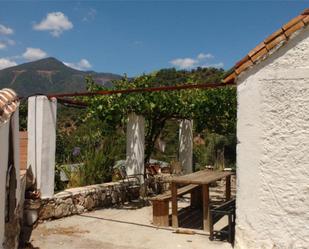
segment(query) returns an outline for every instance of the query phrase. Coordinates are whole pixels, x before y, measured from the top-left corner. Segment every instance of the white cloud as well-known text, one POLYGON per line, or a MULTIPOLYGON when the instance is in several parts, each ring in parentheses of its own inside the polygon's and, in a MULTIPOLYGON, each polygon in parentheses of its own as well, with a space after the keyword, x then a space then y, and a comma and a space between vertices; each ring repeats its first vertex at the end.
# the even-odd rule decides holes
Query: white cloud
POLYGON ((212 59, 215 57, 213 55, 209 53, 205 54, 206 53, 200 53, 199 55, 198 53, 197 59, 200 60, 208 59, 212 59))
POLYGON ((218 63, 206 63, 209 62, 207 61, 215 58, 212 54, 208 53, 207 54, 203 53, 199 53, 196 57, 197 58, 178 58, 170 61, 170 64, 177 67, 181 69, 189 69, 195 67, 211 67, 220 68, 224 66, 224 65, 222 62, 218 63))
POLYGON ((8 46, 12 46, 16 44, 14 40, 7 39, 9 40, 0 40, 0 50, 6 49, 8 46))
POLYGON ((0 41, 0 50, 5 49, 7 46, 7 44, 5 43, 6 42, 0 41))
POLYGON ((191 68, 197 65, 198 62, 199 61, 191 58, 177 58, 179 59, 175 59, 169 62, 171 63, 171 64, 180 68, 181 69, 186 69, 191 68))
POLYGON ((220 63, 208 64, 202 65, 201 67, 205 68, 206 67, 221 68, 225 67, 224 66, 224 63, 222 62, 218 62, 220 63))
POLYGON ((0 58, 0 70, 6 68, 14 66, 18 65, 17 64, 15 61, 5 58, 0 58))
POLYGON ((41 59, 47 57, 47 53, 44 51, 38 48, 27 48, 25 52, 22 55, 23 58, 29 61, 32 61, 41 59))
POLYGON ((12 28, 5 26, 1 24, 0 25, 0 34, 3 35, 10 35, 14 33, 14 30, 12 28))
POLYGON ((73 25, 71 21, 61 12, 52 12, 47 14, 46 18, 44 19, 39 23, 34 25, 33 27, 35 30, 42 31, 50 31, 51 35, 55 37, 59 37, 64 31, 69 30, 73 28, 73 25))
POLYGON ((63 63, 69 67, 79 70, 87 70, 91 68, 92 66, 88 60, 86 59, 81 59, 80 61, 76 63, 64 62, 63 63))

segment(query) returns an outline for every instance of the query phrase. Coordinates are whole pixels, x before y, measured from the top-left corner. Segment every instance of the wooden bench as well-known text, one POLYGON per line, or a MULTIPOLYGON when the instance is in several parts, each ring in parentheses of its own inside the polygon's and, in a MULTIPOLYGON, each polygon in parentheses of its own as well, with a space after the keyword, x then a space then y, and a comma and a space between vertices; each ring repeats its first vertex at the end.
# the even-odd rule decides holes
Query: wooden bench
POLYGON ((215 238, 222 240, 227 238, 228 242, 233 243, 234 239, 235 229, 235 207, 236 203, 234 199, 212 208, 210 208, 210 221, 209 219, 210 225, 210 235, 209 239, 212 240, 217 239, 215 238), (214 226, 223 216, 228 216, 228 225, 223 228, 220 230, 214 230, 214 226))
MULTIPOLYGON (((166 193, 158 195, 157 196, 150 199, 152 201, 153 207, 153 225, 160 226, 169 226, 169 201, 171 201, 172 195, 171 196, 171 191, 167 191, 166 193)), ((177 190, 177 196, 182 196, 188 193, 191 193, 191 205, 194 205, 199 198, 199 194, 200 185, 190 184, 185 186, 178 189, 177 190)))

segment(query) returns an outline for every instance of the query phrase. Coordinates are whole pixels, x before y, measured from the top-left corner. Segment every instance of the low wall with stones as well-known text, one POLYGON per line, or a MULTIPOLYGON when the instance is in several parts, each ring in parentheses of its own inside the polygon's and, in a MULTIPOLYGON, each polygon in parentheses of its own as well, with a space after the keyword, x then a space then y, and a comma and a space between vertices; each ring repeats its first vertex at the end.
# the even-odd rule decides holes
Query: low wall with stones
POLYGON ((70 189, 57 193, 51 198, 47 198, 34 200, 28 199, 25 200, 25 221, 28 226, 35 224, 39 220, 55 219, 76 214, 80 214, 97 208, 108 207, 126 202, 133 198, 138 198, 139 194, 139 188, 131 188, 127 182, 112 182, 110 183, 106 183, 70 189))

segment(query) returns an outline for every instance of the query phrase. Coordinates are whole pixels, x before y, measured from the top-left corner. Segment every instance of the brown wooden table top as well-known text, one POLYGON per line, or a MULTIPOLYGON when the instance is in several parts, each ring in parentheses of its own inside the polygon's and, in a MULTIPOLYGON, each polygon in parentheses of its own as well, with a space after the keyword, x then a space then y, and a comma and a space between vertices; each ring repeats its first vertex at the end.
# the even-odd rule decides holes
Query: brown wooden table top
POLYGON ((202 170, 196 172, 185 175, 179 176, 174 176, 167 180, 168 182, 182 184, 198 184, 200 185, 205 184, 209 184, 223 178, 234 174, 234 172, 226 171, 218 171, 206 170, 202 170))

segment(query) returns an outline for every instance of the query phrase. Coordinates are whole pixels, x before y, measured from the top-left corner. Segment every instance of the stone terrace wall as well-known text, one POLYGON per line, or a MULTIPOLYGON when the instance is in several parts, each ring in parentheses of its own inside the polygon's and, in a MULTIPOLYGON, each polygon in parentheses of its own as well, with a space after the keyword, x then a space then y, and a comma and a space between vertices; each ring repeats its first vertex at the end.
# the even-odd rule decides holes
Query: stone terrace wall
POLYGON ((76 188, 68 189, 56 194, 52 198, 48 198, 35 200, 26 199, 25 204, 26 225, 30 226, 38 220, 42 220, 55 219, 81 213, 92 210, 96 208, 109 207, 126 202, 133 197, 137 198, 139 195, 139 188, 130 189, 127 182, 112 182, 110 183, 106 183, 76 188))

